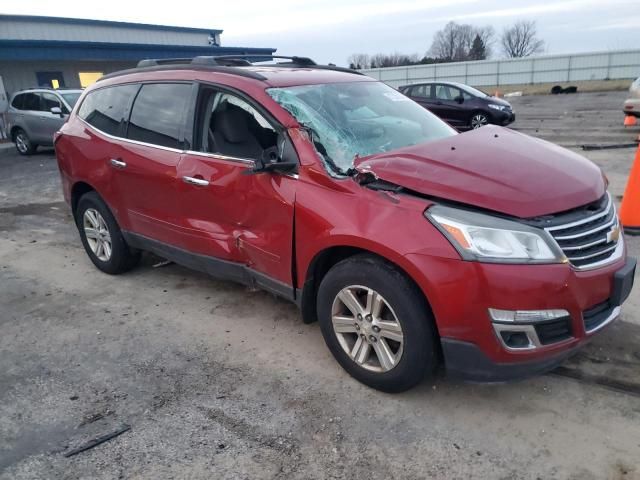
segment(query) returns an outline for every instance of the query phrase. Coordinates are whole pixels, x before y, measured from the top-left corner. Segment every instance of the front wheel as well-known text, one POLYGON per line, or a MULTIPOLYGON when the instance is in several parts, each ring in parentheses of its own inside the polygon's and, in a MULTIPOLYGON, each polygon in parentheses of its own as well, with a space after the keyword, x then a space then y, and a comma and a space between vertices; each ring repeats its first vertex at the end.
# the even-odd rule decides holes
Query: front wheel
POLYGON ((482 127, 488 124, 489 120, 488 116, 484 113, 480 112, 475 112, 471 118, 470 125, 471 129, 477 129, 482 127))
POLYGON ((32 142, 27 133, 22 129, 18 129, 15 134, 14 137, 16 148, 19 154, 27 156, 34 154, 38 146, 32 142))
POLYGON ((370 255, 356 255, 336 264, 323 279, 318 292, 318 315, 324 340, 335 358, 348 373, 361 382, 373 388, 387 392, 400 392, 409 389, 434 372, 438 359, 434 321, 424 297, 414 284, 401 272, 388 262, 370 255))

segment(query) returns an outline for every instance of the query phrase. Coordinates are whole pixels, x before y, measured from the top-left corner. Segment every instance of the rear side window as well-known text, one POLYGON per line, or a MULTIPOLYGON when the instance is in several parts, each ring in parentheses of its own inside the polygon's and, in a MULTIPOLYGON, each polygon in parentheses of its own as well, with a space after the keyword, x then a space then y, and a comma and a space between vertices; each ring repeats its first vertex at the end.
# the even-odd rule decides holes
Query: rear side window
POLYGON ((132 97, 138 89, 138 85, 118 85, 120 86, 108 87, 90 92, 83 101, 81 106, 78 112, 78 116, 97 129, 108 134, 118 136, 122 134, 121 128, 125 121, 128 108, 132 97))
POLYGON ((166 147, 183 149, 182 136, 185 112, 191 97, 192 84, 144 84, 134 102, 127 130, 127 138, 143 142, 166 147))
POLYGON ((22 110, 23 108, 24 94, 20 94, 15 96, 12 102, 12 107, 19 110, 22 110))
POLYGON ((37 111, 41 110, 40 98, 40 94, 34 93, 29 92, 24 94, 23 104, 22 106, 22 110, 37 111))

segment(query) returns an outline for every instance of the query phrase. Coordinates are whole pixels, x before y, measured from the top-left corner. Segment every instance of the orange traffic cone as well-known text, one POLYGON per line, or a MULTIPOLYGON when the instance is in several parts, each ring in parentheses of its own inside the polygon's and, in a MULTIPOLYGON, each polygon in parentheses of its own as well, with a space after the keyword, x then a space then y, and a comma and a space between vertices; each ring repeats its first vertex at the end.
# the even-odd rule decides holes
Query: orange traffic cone
POLYGON ((624 228, 625 233, 631 235, 640 235, 640 145, 636 153, 634 164, 630 172, 628 180, 620 209, 619 216, 621 222, 624 228))
POLYGON ((499 90, 497 89, 496 88, 494 95, 494 97, 499 98, 500 98, 501 95, 499 90))
POLYGON ((635 126, 637 123, 636 117, 632 115, 626 115, 624 121, 624 126, 626 127, 635 126))

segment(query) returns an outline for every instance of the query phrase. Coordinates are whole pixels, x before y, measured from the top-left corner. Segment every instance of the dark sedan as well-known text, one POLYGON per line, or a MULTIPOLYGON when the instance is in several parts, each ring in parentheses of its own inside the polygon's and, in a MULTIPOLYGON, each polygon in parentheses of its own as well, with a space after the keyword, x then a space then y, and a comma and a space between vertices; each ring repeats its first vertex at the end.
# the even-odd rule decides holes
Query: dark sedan
POLYGON ((400 91, 458 129, 479 128, 487 124, 494 124, 504 126, 508 125, 515 120, 515 115, 511 106, 507 101, 489 95, 477 89, 463 84, 452 82, 430 82, 399 87, 400 91))

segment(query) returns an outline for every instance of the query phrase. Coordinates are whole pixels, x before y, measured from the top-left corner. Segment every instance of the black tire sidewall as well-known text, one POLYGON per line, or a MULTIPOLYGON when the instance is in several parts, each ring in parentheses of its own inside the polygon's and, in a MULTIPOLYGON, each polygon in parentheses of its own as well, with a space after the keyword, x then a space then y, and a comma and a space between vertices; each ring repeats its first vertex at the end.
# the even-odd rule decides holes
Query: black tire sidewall
POLYGON ((14 136, 14 140, 17 152, 21 155, 26 156, 32 155, 35 151, 37 147, 32 141, 24 129, 20 128, 16 132, 14 136), (17 145, 17 137, 22 134, 26 140, 27 144, 27 149, 25 152, 21 152, 17 145))
POLYGON ((128 246, 116 221, 109 208, 96 192, 89 192, 82 196, 79 201, 75 214, 75 220, 81 239, 83 245, 87 254, 95 266, 102 271, 109 274, 115 274, 122 273, 132 268, 137 262, 139 258, 139 252, 131 250, 128 246), (112 249, 111 256, 108 261, 103 261, 98 258, 91 249, 89 245, 84 231, 83 222, 83 218, 85 211, 92 208, 99 212, 103 218, 108 228, 111 239, 112 249))
POLYGON ((409 389, 435 370, 438 360, 433 317, 424 298, 415 285, 401 272, 389 263, 375 257, 359 255, 336 264, 323 279, 318 292, 318 316, 322 333, 327 345, 338 362, 348 373, 361 382, 373 388, 388 392, 399 392, 409 389), (331 324, 331 311, 333 302, 340 289, 350 285, 362 285, 370 288, 382 295, 394 311, 402 327, 404 336, 403 353, 399 362, 392 370, 382 373, 371 372, 357 365, 341 347, 331 324))

